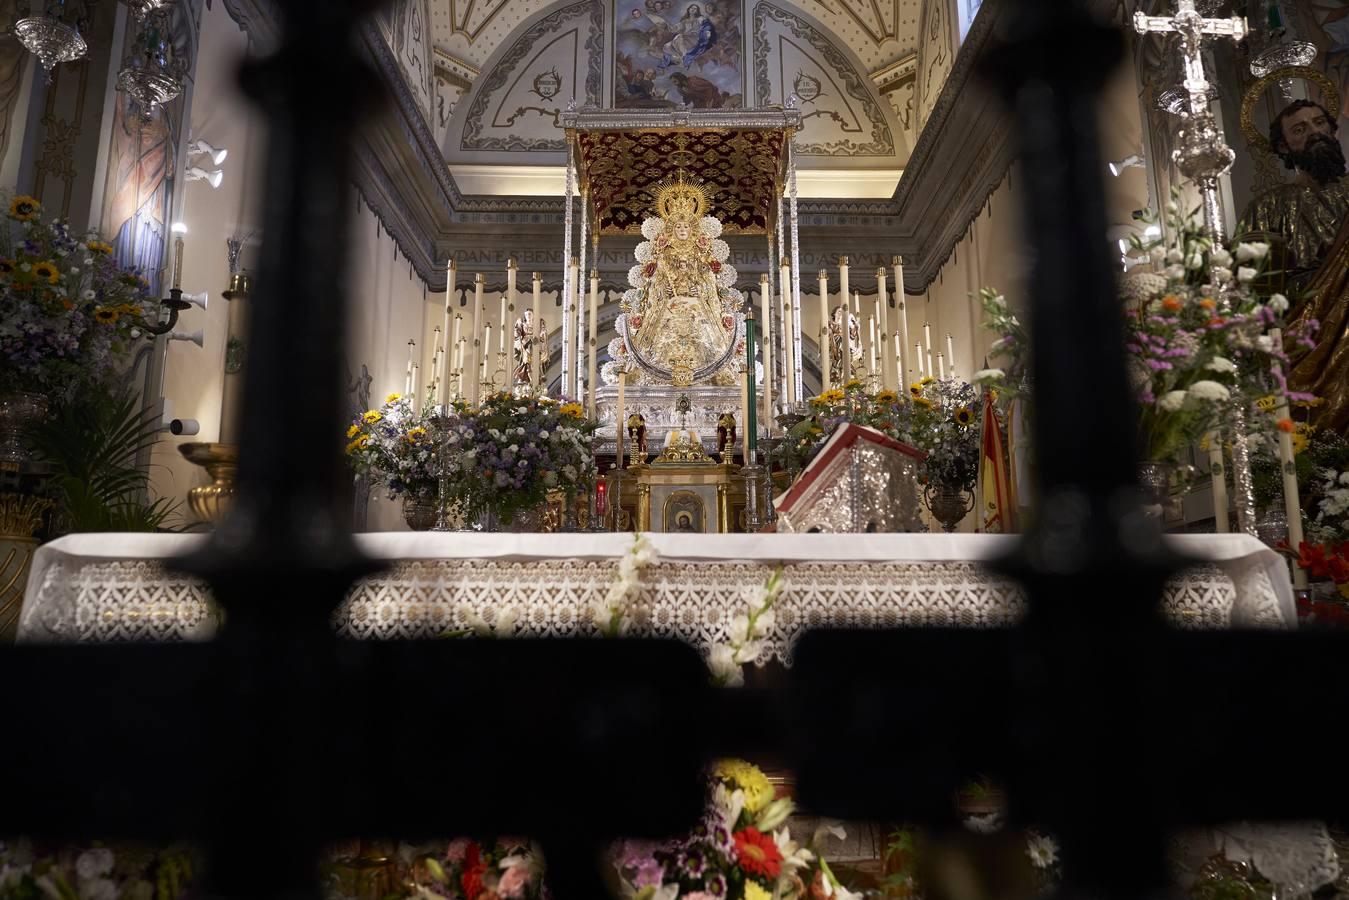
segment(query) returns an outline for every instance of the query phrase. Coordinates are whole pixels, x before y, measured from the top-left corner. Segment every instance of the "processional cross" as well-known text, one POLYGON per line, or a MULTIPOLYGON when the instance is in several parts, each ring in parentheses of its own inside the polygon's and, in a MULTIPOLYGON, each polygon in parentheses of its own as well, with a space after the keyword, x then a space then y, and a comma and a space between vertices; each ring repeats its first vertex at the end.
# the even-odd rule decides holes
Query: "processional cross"
POLYGON ((1173 153, 1173 158, 1182 174, 1196 182, 1201 193, 1206 231, 1216 244, 1222 243, 1226 236, 1216 179, 1230 169, 1235 157, 1209 109, 1208 91, 1210 87, 1203 66, 1203 42, 1206 36, 1224 37, 1240 42, 1250 31, 1245 17, 1205 18, 1196 10, 1194 0, 1176 0, 1177 9, 1173 16, 1150 16, 1140 11, 1134 15, 1134 29, 1139 34, 1174 33, 1179 36, 1185 74, 1184 86, 1188 95, 1188 109, 1185 113, 1186 125, 1179 133, 1180 145, 1173 153))

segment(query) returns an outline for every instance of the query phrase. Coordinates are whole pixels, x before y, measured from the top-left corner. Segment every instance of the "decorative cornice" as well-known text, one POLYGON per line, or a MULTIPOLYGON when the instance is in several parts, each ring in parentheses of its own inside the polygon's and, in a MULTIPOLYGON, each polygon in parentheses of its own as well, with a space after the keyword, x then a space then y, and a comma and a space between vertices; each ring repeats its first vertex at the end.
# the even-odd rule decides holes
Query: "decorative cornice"
POLYGON ((870 78, 880 92, 884 93, 909 79, 916 78, 917 72, 917 52, 911 52, 896 60, 868 74, 870 78))
POLYGON ((893 198, 897 217, 897 251, 905 257, 905 289, 910 294, 922 293, 936 277, 1006 174, 1014 156, 1010 112, 991 90, 979 83, 976 68, 992 44, 995 31, 1011 15, 1005 0, 985 0, 969 31, 899 181, 893 198))
POLYGON ((446 51, 442 47, 433 45, 433 54, 434 64, 447 72, 468 82, 472 82, 481 74, 481 70, 472 64, 446 51))

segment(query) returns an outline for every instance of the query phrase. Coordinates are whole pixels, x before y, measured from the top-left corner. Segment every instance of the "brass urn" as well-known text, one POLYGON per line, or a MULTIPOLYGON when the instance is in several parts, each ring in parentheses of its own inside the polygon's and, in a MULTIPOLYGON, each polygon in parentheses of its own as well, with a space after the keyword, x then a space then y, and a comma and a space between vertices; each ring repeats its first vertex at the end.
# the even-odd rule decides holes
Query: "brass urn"
POLYGON ((238 444, 193 442, 180 445, 178 449, 187 460, 205 468, 212 480, 211 484, 196 487, 189 491, 187 497, 189 507, 199 520, 213 524, 217 523, 229 509, 237 492, 238 444))

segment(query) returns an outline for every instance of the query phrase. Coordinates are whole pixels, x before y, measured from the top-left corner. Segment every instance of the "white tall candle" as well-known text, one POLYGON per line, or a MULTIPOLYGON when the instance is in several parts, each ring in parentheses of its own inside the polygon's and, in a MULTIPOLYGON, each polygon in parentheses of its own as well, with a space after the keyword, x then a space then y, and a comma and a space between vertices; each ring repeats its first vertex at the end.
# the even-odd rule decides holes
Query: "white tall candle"
POLYGON ((940 352, 937 355, 938 375, 939 380, 945 380, 946 378, 945 364, 943 356, 940 352))
POLYGON ((1216 532, 1222 534, 1230 533, 1229 512, 1223 449, 1222 434, 1220 429, 1214 429, 1208 433, 1205 439, 1208 443, 1208 452, 1210 468, 1216 532))
POLYGON ((947 360, 951 367, 952 378, 955 378, 955 359, 953 345, 953 337, 951 333, 946 334, 947 354, 947 360))
POLYGON ((541 325, 542 320, 541 293, 541 272, 532 272, 532 317, 533 321, 531 333, 531 378, 533 392, 538 396, 543 382, 543 374, 540 370, 540 345, 545 339, 541 325))
POLYGON ((599 294, 599 272, 592 268, 590 275, 590 302, 588 328, 587 363, 587 373, 588 381, 587 388, 588 400, 587 409, 589 418, 595 418, 597 402, 597 333, 599 294))
POLYGON ((761 309, 759 345, 762 349, 764 410, 762 420, 771 435, 773 422, 773 411, 772 406, 774 362, 772 351, 771 305, 772 301, 768 276, 765 272, 760 278, 761 301, 760 305, 761 309))
POLYGON ((483 309, 484 297, 484 276, 477 272, 474 277, 474 297, 470 320, 468 324, 468 342, 466 348, 468 358, 465 363, 466 374, 469 378, 470 389, 467 393, 469 401, 477 405, 481 400, 481 359, 485 352, 485 348, 480 343, 481 326, 486 323, 483 309))
MULTIPOLYGON (((1283 488, 1286 517, 1288 521, 1288 545, 1296 551, 1304 540, 1301 508, 1291 432, 1278 429, 1279 453, 1283 477, 1283 488)), ((1285 393, 1280 392, 1275 412, 1276 421, 1291 420, 1288 400, 1285 393)), ((1305 589, 1308 584, 1306 571, 1294 562, 1292 571, 1295 589, 1305 589)), ((1275 328, 1270 331, 1271 344, 1278 349, 1283 346, 1282 329, 1275 328)))
POLYGON ((874 350, 876 342, 876 320, 874 316, 868 316, 868 348, 866 353, 869 376, 876 377, 876 355, 874 350))
MULTIPOLYGON (((513 337, 517 305, 517 286, 518 268, 515 258, 508 258, 506 303, 507 313, 506 319, 503 323, 500 338, 500 344, 503 352, 513 347, 513 337)), ((514 367, 508 359, 507 366, 508 374, 512 372, 514 367)))
POLYGON ((410 377, 410 384, 409 399, 412 407, 415 411, 421 407, 418 401, 418 390, 419 364, 413 363, 411 368, 410 377))
POLYGON ((915 366, 918 377, 922 378, 925 374, 923 359, 922 347, 920 342, 915 342, 915 356, 916 364, 915 366))
POLYGON ((451 338, 453 303, 456 285, 456 262, 451 258, 447 265, 447 282, 442 323, 442 335, 447 342, 445 346, 448 351, 442 358, 442 364, 434 370, 438 384, 438 402, 443 403, 448 399, 448 389, 453 342, 451 338))
POLYGON ((616 462, 618 470, 624 468, 626 440, 625 395, 626 372, 620 372, 618 376, 618 389, 616 409, 616 462))
POLYGON ((895 386, 895 390, 902 390, 904 386, 903 377, 904 370, 903 357, 903 348, 900 335, 897 330, 892 336, 893 346, 893 358, 892 362, 896 374, 900 379, 895 386))
POLYGON ((930 327, 930 323, 924 322, 924 346, 925 350, 930 357, 932 349, 930 327))
POLYGON ((444 380, 440 376, 443 349, 442 342, 443 333, 440 326, 436 326, 433 331, 433 353, 430 363, 430 370, 432 381, 431 385, 434 389, 434 402, 440 404, 444 402, 444 380))
POLYGON ((485 393, 491 394, 490 386, 493 382, 493 362, 491 349, 492 345, 492 326, 489 321, 484 328, 482 363, 480 374, 480 379, 484 388, 489 388, 485 393))
POLYGON ((415 349, 415 341, 409 338, 408 345, 408 359, 406 367, 404 395, 412 396, 413 391, 412 376, 414 363, 413 356, 415 349))
POLYGON ((822 392, 831 389, 832 348, 829 333, 830 310, 828 286, 827 270, 822 268, 818 272, 819 288, 820 324, 819 342, 821 361, 821 378, 822 392))
MULTIPOLYGON (((850 293, 849 272, 849 257, 845 255, 839 257, 839 278, 841 303, 846 307, 854 296, 850 293)), ((849 361, 845 354, 844 363, 844 380, 847 381, 847 365, 849 361)), ((845 349, 847 346, 847 342, 845 337, 845 349)), ((854 308, 854 313, 858 311, 854 308)))
POLYGON ((508 313, 508 302, 507 295, 504 291, 500 298, 500 311, 498 319, 498 344, 496 348, 497 353, 502 353, 505 349, 505 336, 507 331, 508 313))
POLYGON ((893 389, 897 385, 893 362, 889 350, 889 320, 888 307, 887 274, 883 266, 876 270, 878 290, 877 306, 879 311, 877 353, 880 358, 882 386, 887 389, 893 389))
MULTIPOLYGON (((563 311, 568 318, 568 333, 574 336, 579 335, 581 303, 579 301, 579 261, 577 257, 571 257, 567 275, 572 305, 571 309, 563 311)), ((565 399, 574 400, 578 395, 579 387, 576 382, 578 362, 572 358, 564 371, 563 395, 565 399)), ((574 356, 575 346, 567 348, 572 352, 568 356, 574 356)), ((572 337, 571 344, 577 344, 578 338, 572 337)))
MULTIPOLYGON (((899 332, 901 339, 901 347, 907 348, 909 341, 909 333, 907 321, 907 312, 903 279, 903 258, 897 255, 892 258, 892 265, 895 273, 894 288, 896 303, 896 309, 900 324, 899 332)), ((901 360, 901 369, 898 375, 898 384, 902 386, 910 377, 901 360)))

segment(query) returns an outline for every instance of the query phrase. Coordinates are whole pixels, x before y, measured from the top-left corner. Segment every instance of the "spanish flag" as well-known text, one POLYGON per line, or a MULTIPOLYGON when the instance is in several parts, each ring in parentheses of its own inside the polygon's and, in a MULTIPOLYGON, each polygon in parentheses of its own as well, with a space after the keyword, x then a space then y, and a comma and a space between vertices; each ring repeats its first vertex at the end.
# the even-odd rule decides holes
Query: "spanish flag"
POLYGON ((983 533, 1010 533, 1016 529, 1012 514, 1011 492, 1001 428, 991 393, 986 393, 984 399, 978 495, 980 499, 979 531, 983 533))

